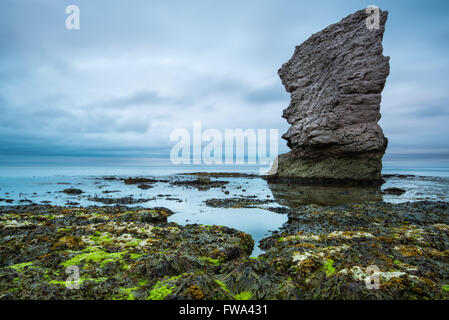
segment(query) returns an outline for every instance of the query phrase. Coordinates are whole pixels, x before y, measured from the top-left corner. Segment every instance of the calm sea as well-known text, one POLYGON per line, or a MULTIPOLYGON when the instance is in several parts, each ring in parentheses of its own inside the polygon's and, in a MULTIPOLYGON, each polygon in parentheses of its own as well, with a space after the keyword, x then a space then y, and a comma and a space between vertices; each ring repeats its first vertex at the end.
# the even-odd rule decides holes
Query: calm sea
MULTIPOLYGON (((168 220, 184 225, 195 223, 209 225, 225 225, 249 233, 257 243, 287 221, 287 216, 261 208, 210 208, 203 201, 213 198, 223 198, 247 196, 255 196, 258 200, 275 199, 267 206, 276 207, 282 206, 291 207, 313 203, 321 205, 363 201, 384 201, 397 203, 406 201, 435 200, 449 201, 449 166, 421 163, 385 162, 383 174, 414 175, 388 178, 382 188, 399 187, 407 191, 402 195, 382 195, 381 190, 368 188, 316 187, 309 186, 287 187, 278 187, 269 185, 262 178, 217 178, 229 182, 227 189, 231 192, 227 196, 220 188, 202 191, 192 188, 173 186, 165 182, 156 183, 152 189, 142 190, 133 185, 125 185, 121 180, 106 180, 101 178, 106 176, 129 177, 141 176, 166 177, 170 179, 181 179, 186 178, 176 174, 192 172, 230 172, 259 173, 259 166, 176 166, 153 162, 137 161, 119 162, 114 160, 82 161, 78 160, 54 161, 45 162, 7 163, 0 165, 0 200, 11 199, 13 203, 0 202, 0 205, 10 205, 25 204, 30 201, 34 203, 50 202, 55 205, 65 205, 68 201, 82 206, 103 205, 88 199, 95 196, 115 198, 129 196, 151 200, 135 205, 146 207, 166 207, 175 212, 168 220), (76 188, 84 190, 82 195, 67 195, 60 192, 67 188, 76 188)), ((256 246, 253 255, 258 255, 262 251, 256 246)))

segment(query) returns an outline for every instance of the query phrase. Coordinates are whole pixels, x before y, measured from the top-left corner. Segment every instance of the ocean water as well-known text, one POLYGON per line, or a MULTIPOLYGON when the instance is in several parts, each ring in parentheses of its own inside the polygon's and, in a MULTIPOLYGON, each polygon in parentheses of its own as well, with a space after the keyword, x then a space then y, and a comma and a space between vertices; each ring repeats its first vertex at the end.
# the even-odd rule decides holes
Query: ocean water
POLYGON ((126 185, 120 180, 105 180, 104 177, 133 177, 142 176, 163 179, 194 179, 178 174, 197 172, 226 172, 259 173, 259 168, 255 166, 194 166, 146 165, 107 163, 91 165, 87 163, 75 163, 55 164, 50 162, 44 164, 0 165, 0 200, 11 199, 13 203, 0 202, 0 205, 12 205, 25 204, 30 201, 37 203, 48 201, 54 205, 65 205, 68 201, 78 203, 82 206, 104 205, 88 199, 94 196, 116 198, 127 196, 140 199, 150 199, 146 202, 130 205, 145 207, 165 207, 175 212, 168 220, 184 225, 188 224, 223 225, 241 230, 251 235, 256 243, 253 255, 258 255, 263 251, 257 246, 260 240, 281 227, 287 220, 287 215, 273 212, 263 208, 212 208, 203 203, 210 198, 224 199, 229 197, 252 196, 260 200, 273 199, 277 202, 266 205, 272 207, 280 206, 294 207, 306 204, 333 205, 363 201, 383 201, 395 203, 410 201, 431 200, 449 201, 449 167, 390 165, 384 165, 383 174, 400 174, 386 179, 386 183, 380 188, 372 188, 271 185, 261 178, 232 177, 215 179, 228 181, 227 189, 231 192, 227 196, 219 187, 203 191, 183 186, 173 186, 166 182, 157 182, 152 189, 142 190, 135 185, 126 185), (400 187, 407 191, 402 195, 386 195, 381 192, 388 187, 400 187), (68 195, 60 191, 67 188, 78 188, 85 192, 81 195, 68 195))

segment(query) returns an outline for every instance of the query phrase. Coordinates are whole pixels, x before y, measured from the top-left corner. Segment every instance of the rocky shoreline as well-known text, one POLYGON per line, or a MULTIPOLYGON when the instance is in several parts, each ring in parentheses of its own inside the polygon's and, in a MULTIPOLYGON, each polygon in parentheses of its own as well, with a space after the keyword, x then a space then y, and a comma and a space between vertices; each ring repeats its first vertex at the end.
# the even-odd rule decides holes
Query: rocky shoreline
POLYGON ((373 202, 369 203, 334 206, 324 206, 310 205, 290 210, 289 219, 281 231, 263 240, 261 246, 265 249, 268 261, 276 261, 277 270, 288 273, 298 291, 295 298, 304 299, 449 299, 449 204, 445 202, 422 202, 395 204, 373 202), (367 290, 366 281, 370 273, 366 271, 371 267, 378 270, 379 289, 367 290))
POLYGON ((261 246, 265 253, 257 257, 250 257, 254 244, 250 235, 224 226, 190 225, 183 226, 167 222, 167 217, 174 213, 165 208, 132 208, 124 206, 96 207, 65 207, 45 205, 11 206, 0 206, 0 299, 275 299, 449 299, 449 202, 422 202, 395 204, 368 202, 332 206, 304 205, 288 210, 288 222, 279 230, 261 241, 261 246), (67 267, 79 267, 79 289, 66 288, 67 267), (367 267, 378 267, 379 289, 369 289, 366 283, 367 267))
POLYGON ((223 285, 218 276, 218 270, 242 259, 247 259, 253 248, 254 243, 250 236, 242 232, 222 226, 189 225, 183 226, 167 222, 167 218, 172 212, 165 208, 142 209, 118 206, 110 207, 69 208, 52 206, 18 206, 0 208, 0 249, 0 299, 145 299, 154 300, 180 298, 191 299, 230 299, 242 292, 231 292, 223 285), (66 288, 67 267, 79 267, 79 289, 66 288))

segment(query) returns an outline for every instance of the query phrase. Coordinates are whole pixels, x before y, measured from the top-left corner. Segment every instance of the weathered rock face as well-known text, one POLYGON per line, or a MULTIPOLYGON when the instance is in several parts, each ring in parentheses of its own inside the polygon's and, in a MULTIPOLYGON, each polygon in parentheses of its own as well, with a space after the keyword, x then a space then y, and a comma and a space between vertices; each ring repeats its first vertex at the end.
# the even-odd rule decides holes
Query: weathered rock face
POLYGON ((382 158, 387 146, 387 141, 379 125, 381 96, 389 71, 389 57, 383 56, 382 40, 388 13, 380 11, 379 29, 368 29, 366 22, 369 15, 365 10, 361 10, 313 35, 295 50, 292 58, 282 66, 278 73, 286 89, 291 95, 291 104, 283 111, 283 117, 292 125, 283 136, 292 151, 279 156, 272 170, 271 179, 292 178, 313 182, 340 181, 381 182, 382 158))

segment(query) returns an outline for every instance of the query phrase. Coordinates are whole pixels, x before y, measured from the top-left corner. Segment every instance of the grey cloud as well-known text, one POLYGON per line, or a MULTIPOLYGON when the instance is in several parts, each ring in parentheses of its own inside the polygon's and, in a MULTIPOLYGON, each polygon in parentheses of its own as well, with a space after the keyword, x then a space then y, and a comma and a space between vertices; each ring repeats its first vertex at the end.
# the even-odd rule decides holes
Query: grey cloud
POLYGON ((437 117, 448 117, 449 115, 449 105, 443 106, 434 106, 431 105, 427 106, 422 106, 421 108, 417 108, 409 111, 407 115, 408 116, 413 118, 416 117, 434 118, 437 117))
MULTIPOLYGON (((178 127, 190 128, 192 120, 202 120, 207 127, 224 128, 278 128, 281 134, 289 127, 281 115, 289 99, 276 73, 278 68, 293 55, 294 47, 313 33, 366 5, 363 1, 351 0, 336 4, 332 0, 318 2, 286 1, 282 3, 273 0, 212 2, 203 0, 188 1, 174 0, 169 2, 138 0, 128 3, 117 0, 101 1, 77 0, 81 10, 81 30, 75 31, 65 30, 65 7, 74 2, 69 0, 43 0, 37 1, 5 0, 0 11, 0 150, 1 154, 80 154, 85 155, 164 154, 170 146, 169 131, 178 127)), ((382 104, 382 125, 390 141, 389 150, 417 147, 435 148, 448 147, 449 128, 441 118, 448 118, 449 98, 444 94, 449 86, 447 58, 449 47, 445 41, 449 32, 448 1, 435 1, 431 5, 418 1, 380 1, 376 4, 391 11, 384 42, 385 54, 391 56, 391 70, 382 104)), ((279 147, 285 151, 285 142, 280 140, 279 147)))
POLYGON ((285 91, 281 85, 275 85, 277 86, 272 86, 260 88, 253 90, 246 95, 246 100, 251 103, 259 104, 262 103, 279 102, 280 104, 284 103, 285 106, 286 102, 288 105, 289 95, 285 91))
POLYGON ((174 99, 169 97, 164 97, 160 96, 157 92, 149 90, 142 91, 138 91, 126 96, 120 97, 115 97, 103 100, 96 101, 85 107, 86 108, 125 108, 131 106, 148 106, 164 104, 178 102, 174 99))

